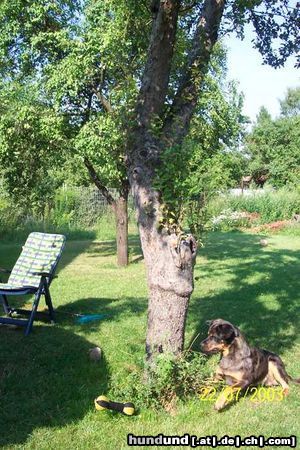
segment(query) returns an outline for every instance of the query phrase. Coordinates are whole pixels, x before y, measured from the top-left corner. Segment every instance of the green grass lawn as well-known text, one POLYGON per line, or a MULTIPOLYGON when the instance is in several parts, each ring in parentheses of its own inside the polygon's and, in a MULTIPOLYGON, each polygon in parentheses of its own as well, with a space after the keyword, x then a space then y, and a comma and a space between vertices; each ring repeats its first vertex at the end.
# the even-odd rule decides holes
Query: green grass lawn
MULTIPOLYGON (((147 299, 144 266, 138 246, 134 240, 131 252, 131 266, 119 269, 115 263, 114 245, 110 242, 68 242, 60 267, 59 276, 53 283, 51 290, 58 320, 56 325, 37 323, 31 335, 25 339, 23 331, 1 326, 0 379, 1 412, 0 417, 0 444, 2 448, 43 449, 126 449, 126 434, 145 435, 168 434, 181 435, 188 433, 200 436, 215 435, 251 435, 282 436, 299 435, 300 399, 300 386, 291 385, 290 395, 281 402, 263 403, 251 402, 249 397, 220 413, 214 412, 212 403, 200 401, 196 394, 191 400, 179 403, 175 412, 171 415, 166 412, 142 408, 136 416, 128 417, 108 412, 95 412, 93 401, 96 396, 109 392, 112 381, 125 379, 132 369, 143 365, 147 299), (104 313, 108 316, 102 321, 79 325, 74 320, 73 313, 104 313), (87 351, 96 344, 102 348, 104 356, 100 363, 90 362, 87 351)), ((300 238, 276 235, 270 238, 269 247, 259 247, 259 236, 234 232, 229 233, 212 233, 207 236, 204 248, 200 249, 195 274, 197 280, 191 301, 187 324, 186 347, 200 334, 192 346, 196 348, 207 332, 206 320, 220 317, 229 320, 241 328, 250 343, 280 353, 290 374, 300 377, 300 347, 299 330, 300 294, 300 238)), ((21 244, 0 243, 0 267, 12 267, 20 250, 21 244)), ((117 401, 131 401, 120 392, 117 401)), ((217 361, 215 357, 207 362, 213 368, 217 361)))

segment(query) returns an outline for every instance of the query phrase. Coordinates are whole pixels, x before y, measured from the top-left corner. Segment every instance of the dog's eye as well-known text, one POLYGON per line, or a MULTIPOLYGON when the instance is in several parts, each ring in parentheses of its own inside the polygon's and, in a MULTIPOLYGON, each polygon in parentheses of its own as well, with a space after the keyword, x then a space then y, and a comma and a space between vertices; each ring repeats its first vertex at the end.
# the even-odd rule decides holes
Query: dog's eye
POLYGON ((221 340, 219 337, 215 336, 214 335, 212 339, 216 342, 218 343, 222 341, 221 340))

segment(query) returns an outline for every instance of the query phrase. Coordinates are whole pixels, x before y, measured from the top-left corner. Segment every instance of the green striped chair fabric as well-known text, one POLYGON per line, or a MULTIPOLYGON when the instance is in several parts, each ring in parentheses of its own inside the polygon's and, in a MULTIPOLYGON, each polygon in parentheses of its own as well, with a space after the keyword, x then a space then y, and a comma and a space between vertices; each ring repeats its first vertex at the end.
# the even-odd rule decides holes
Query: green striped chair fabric
POLYGON ((33 232, 28 237, 21 253, 11 273, 7 283, 0 283, 0 289, 12 290, 21 289, 29 286, 35 288, 39 287, 41 276, 35 274, 42 272, 50 274, 50 281, 62 253, 65 242, 65 236, 57 234, 50 234, 37 232, 33 232))
POLYGON ((45 302, 48 309, 48 315, 51 322, 54 322, 55 316, 51 297, 49 287, 65 244, 65 236, 56 234, 51 234, 34 232, 29 235, 21 253, 10 275, 7 283, 0 283, 0 300, 4 309, 5 317, 0 316, 0 324, 24 326, 26 336, 31 332, 34 320, 39 315, 38 308, 41 296, 45 296, 45 302), (32 310, 12 307, 7 299, 11 296, 21 296, 26 294, 34 295, 32 310), (19 318, 20 315, 29 319, 19 318))

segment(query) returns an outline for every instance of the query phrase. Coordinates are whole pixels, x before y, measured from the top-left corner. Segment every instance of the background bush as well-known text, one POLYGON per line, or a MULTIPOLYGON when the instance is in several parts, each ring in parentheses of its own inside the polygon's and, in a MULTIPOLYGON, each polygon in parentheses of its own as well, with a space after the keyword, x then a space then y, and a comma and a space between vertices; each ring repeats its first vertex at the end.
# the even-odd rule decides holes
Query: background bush
MULTIPOLYGON (((228 216, 228 220, 220 221, 218 229, 222 229, 222 225, 227 229, 241 226, 240 221, 230 221, 230 212, 241 212, 258 213, 259 217, 255 220, 255 224, 265 224, 280 220, 291 220, 295 214, 300 214, 300 189, 286 187, 276 191, 268 190, 263 190, 255 192, 251 195, 221 195, 213 198, 208 206, 208 219, 207 226, 212 228, 215 219, 222 215, 228 216)), ((248 225, 252 224, 248 220, 248 225)), ((245 227, 247 223, 243 223, 245 227)))
MULTIPOLYGON (((42 212, 38 213, 35 208, 30 209, 15 205, 13 199, 0 190, 0 239, 22 242, 31 231, 40 231, 47 232, 62 233, 66 235, 68 239, 84 239, 115 240, 115 221, 113 213, 109 205, 104 202, 100 204, 95 194, 95 190, 85 187, 79 188, 58 189, 53 198, 48 202, 42 212)), ((130 218, 132 218, 132 207, 130 210, 130 218)))

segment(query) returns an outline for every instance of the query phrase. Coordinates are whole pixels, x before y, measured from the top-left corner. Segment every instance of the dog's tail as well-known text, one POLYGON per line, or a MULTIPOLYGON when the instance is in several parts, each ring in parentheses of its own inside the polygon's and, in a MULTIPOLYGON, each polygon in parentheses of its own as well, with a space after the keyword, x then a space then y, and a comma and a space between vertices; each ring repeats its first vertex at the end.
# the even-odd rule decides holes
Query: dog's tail
POLYGON ((300 384, 300 378, 296 379, 292 377, 289 375, 288 376, 289 381, 290 381, 296 384, 300 384))

